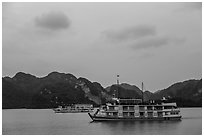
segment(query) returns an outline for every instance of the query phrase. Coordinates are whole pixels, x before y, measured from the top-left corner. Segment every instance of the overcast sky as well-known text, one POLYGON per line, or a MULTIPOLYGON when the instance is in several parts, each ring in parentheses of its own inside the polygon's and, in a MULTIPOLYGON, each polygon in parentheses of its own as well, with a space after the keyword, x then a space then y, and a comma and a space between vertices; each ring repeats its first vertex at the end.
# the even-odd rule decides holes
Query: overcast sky
POLYGON ((124 82, 141 87, 141 82, 144 82, 145 89, 153 92, 160 89, 166 88, 176 82, 192 79, 198 79, 202 78, 202 3, 134 3, 3 3, 2 24, 3 26, 2 31, 2 75, 13 77, 16 73, 20 71, 42 77, 53 71, 73 74, 77 77, 84 77, 92 81, 96 81, 100 83, 105 87, 116 83, 116 75, 120 74, 120 82, 124 82))

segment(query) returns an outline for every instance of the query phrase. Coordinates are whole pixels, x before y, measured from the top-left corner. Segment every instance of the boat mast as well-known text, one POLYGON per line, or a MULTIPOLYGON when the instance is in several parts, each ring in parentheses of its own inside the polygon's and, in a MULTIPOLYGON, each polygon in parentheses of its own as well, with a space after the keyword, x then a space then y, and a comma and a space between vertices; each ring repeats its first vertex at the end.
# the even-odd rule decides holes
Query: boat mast
POLYGON ((117 98, 119 98, 119 75, 117 75, 117 90, 118 94, 117 92, 117 98))
POLYGON ((143 95, 143 89, 144 85, 142 81, 142 104, 144 102, 143 95))

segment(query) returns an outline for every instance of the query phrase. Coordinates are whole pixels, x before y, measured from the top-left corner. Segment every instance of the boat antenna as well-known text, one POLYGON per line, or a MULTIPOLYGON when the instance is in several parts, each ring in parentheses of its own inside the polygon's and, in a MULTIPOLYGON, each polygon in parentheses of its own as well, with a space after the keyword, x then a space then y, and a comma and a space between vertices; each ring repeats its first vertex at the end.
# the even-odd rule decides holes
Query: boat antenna
POLYGON ((143 91, 144 85, 142 81, 142 104, 144 101, 143 95, 143 91))
POLYGON ((117 88, 118 95, 117 93, 117 98, 119 98, 119 75, 117 75, 117 86, 118 90, 117 88))

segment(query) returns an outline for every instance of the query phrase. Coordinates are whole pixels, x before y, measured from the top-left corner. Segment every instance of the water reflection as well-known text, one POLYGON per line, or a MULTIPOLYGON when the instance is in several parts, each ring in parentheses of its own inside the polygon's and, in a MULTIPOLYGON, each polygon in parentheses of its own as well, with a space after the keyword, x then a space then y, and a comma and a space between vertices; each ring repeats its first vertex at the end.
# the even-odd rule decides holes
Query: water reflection
POLYGON ((93 122, 92 120, 91 124, 100 124, 101 127, 107 131, 108 131, 108 134, 129 134, 127 135, 134 134, 168 134, 168 130, 170 129, 169 135, 170 134, 172 134, 172 130, 174 130, 174 131, 178 129, 179 123, 181 123, 181 121, 107 121, 99 122, 95 121, 93 122))

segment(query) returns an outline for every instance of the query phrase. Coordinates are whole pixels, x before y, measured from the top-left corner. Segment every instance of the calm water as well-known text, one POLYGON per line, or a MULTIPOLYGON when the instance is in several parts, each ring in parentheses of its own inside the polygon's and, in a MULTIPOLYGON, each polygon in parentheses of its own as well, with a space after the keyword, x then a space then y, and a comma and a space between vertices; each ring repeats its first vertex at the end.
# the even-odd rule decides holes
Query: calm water
POLYGON ((144 134, 148 135, 155 134, 162 134, 166 135, 171 134, 202 134, 202 108, 182 108, 181 111, 183 118, 181 121, 132 121, 126 122, 128 121, 110 122, 92 122, 87 113, 76 113, 56 114, 51 110, 47 109, 41 110, 24 109, 2 110, 2 131, 3 135, 9 134, 12 135, 25 134, 30 135, 34 134, 41 135, 49 135, 49 134, 53 135, 57 134, 62 135, 71 134, 82 135, 93 134, 97 135, 102 134, 102 135, 109 134, 107 135, 118 134, 124 134, 128 135, 135 134, 144 134))

